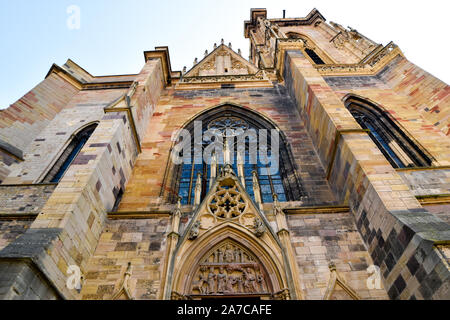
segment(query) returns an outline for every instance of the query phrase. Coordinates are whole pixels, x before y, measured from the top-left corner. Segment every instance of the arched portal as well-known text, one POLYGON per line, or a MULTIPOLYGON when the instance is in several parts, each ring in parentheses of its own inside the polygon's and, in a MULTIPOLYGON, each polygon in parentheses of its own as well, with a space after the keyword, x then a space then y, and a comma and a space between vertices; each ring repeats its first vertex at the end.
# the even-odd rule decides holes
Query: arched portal
POLYGON ((171 295, 172 299, 194 299, 236 297, 249 297, 265 299, 290 299, 286 275, 286 269, 281 251, 276 243, 265 244, 259 240, 243 228, 235 224, 228 223, 209 231, 203 236, 201 241, 196 243, 189 242, 179 249, 175 262, 177 267, 174 271, 172 291, 171 295))

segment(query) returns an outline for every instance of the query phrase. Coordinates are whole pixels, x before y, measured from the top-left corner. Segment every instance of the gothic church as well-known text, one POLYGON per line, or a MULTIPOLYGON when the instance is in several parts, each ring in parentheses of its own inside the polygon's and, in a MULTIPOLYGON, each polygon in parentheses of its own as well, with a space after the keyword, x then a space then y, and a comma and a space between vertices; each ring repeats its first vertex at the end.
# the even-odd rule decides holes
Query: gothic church
POLYGON ((63 66, 53 65, 43 81, 7 109, 0 111, 0 299, 169 300, 196 300, 228 297, 282 300, 450 299, 450 87, 409 61, 396 44, 379 45, 357 31, 326 20, 316 8, 305 17, 268 19, 266 9, 252 9, 243 31, 250 44, 249 60, 222 40, 217 42, 190 70, 173 71, 167 46, 145 52, 141 73, 112 76, 94 76, 69 59, 63 66), (272 135, 278 135, 278 170, 270 170, 265 159, 250 162, 250 138, 240 154, 226 146, 224 154, 214 154, 211 161, 197 161, 194 150, 208 148, 205 142, 196 143, 194 136, 212 129, 225 134, 226 141, 244 130, 267 131, 270 151, 272 135), (176 164, 172 156, 179 143, 191 147, 195 159, 176 164))

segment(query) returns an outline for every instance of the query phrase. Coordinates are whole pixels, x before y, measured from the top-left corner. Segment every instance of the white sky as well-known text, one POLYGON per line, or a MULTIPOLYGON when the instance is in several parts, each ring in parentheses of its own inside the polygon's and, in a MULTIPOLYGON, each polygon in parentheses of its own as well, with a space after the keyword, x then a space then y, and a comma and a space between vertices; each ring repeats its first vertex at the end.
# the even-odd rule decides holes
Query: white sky
POLYGON ((243 37, 244 21, 250 18, 250 8, 267 8, 269 18, 281 18, 283 9, 287 9, 287 17, 304 17, 315 7, 330 21, 337 22, 345 27, 350 26, 374 41, 385 45, 392 40, 398 45, 408 59, 445 82, 450 83, 450 67, 448 62, 450 5, 450 0, 407 1, 391 0, 365 1, 361 0, 298 0, 294 1, 280 0, 229 0, 225 1, 207 0, 169 0, 165 1, 135 0, 122 1, 116 0, 41 0, 37 1, 21 0, 0 0, 0 38, 2 42, 0 53, 0 108, 9 106, 43 79, 53 63, 61 65, 70 58, 94 75, 139 73, 144 61, 142 52, 158 46, 169 46, 173 70, 181 70, 185 64, 190 69, 195 57, 202 58, 205 50, 212 51, 214 41, 218 43, 222 37, 227 44, 231 41, 235 50, 241 47, 244 57, 248 57, 249 41, 243 37), (73 3, 81 8, 81 30, 69 30, 66 25, 68 15, 65 9, 73 3))

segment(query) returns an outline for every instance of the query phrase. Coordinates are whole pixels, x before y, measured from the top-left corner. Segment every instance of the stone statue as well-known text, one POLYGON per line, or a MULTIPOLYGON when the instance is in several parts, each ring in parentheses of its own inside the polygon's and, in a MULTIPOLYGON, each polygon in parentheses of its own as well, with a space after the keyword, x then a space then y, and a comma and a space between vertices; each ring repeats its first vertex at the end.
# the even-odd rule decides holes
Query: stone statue
POLYGON ((195 225, 193 225, 189 235, 189 240, 195 240, 199 236, 200 226, 201 228, 201 223, 202 222, 198 221, 193 224, 195 225))
POLYGON ((224 253, 225 252, 220 249, 218 249, 218 263, 223 263, 224 253))
POLYGON ((214 269, 212 266, 208 275, 207 281, 208 283, 207 294, 212 294, 216 293, 215 287, 217 275, 214 273, 214 269))
POLYGON ((200 272, 199 279, 193 286, 193 290, 199 290, 200 294, 202 295, 206 293, 206 288, 205 290, 204 284, 207 282, 202 272, 201 274, 200 272))
POLYGON ((261 293, 265 292, 264 283, 265 281, 263 273, 262 275, 262 271, 260 268, 260 272, 257 276, 257 281, 259 285, 259 288, 261 293))
POLYGON ((241 252, 239 248, 235 248, 234 253, 234 259, 235 263, 240 263, 241 261, 241 252))
POLYGON ((242 277, 236 277, 235 280, 237 284, 237 286, 238 288, 236 293, 244 293, 243 281, 242 277))
POLYGON ((227 281, 227 276, 224 271, 224 268, 222 267, 221 266, 219 274, 217 276, 217 280, 218 284, 217 293, 223 293, 226 291, 227 281))
POLYGON ((234 252, 231 246, 229 244, 226 248, 225 253, 225 262, 230 263, 234 262, 234 252))
POLYGON ((229 293, 234 293, 234 289, 233 287, 237 282, 237 278, 233 276, 228 276, 228 280, 226 286, 226 292, 229 293))
POLYGON ((261 235, 263 235, 265 231, 265 227, 263 221, 259 218, 255 218, 254 220, 254 224, 255 234, 258 238, 263 236, 261 235))
POLYGON ((256 283, 256 279, 254 275, 252 273, 250 268, 247 268, 247 270, 244 270, 244 289, 246 293, 256 293, 258 290, 256 283))

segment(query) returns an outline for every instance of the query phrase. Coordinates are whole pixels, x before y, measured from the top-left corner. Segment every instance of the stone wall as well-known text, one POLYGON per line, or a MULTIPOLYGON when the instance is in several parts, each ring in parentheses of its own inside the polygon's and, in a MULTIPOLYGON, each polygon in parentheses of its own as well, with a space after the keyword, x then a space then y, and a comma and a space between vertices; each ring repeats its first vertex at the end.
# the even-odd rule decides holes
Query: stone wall
POLYGON ((3 263, 2 264, 2 271, 0 274, 0 297, 4 300, 15 300, 19 299, 24 300, 57 300, 62 298, 57 291, 49 282, 43 274, 33 265, 14 261, 8 261, 3 263))
POLYGON ((325 171, 315 151, 302 119, 298 114, 293 103, 284 87, 277 84, 274 88, 246 89, 231 89, 180 91, 169 90, 165 91, 156 107, 145 136, 142 140, 142 153, 137 159, 132 178, 127 186, 119 211, 145 211, 160 205, 166 198, 160 198, 162 191, 165 195, 178 192, 170 189, 170 185, 165 183, 170 182, 170 177, 165 177, 166 171, 171 168, 170 153, 172 145, 171 137, 174 132, 184 126, 198 114, 221 104, 231 103, 242 106, 242 108, 252 110, 273 121, 286 136, 287 141, 293 155, 298 176, 307 195, 306 201, 311 205, 331 204, 335 203, 334 197, 331 193, 325 178, 325 171))
MULTIPOLYGON (((58 294, 68 299, 75 299, 79 297, 79 293, 66 287, 67 270, 70 265, 79 266, 84 273, 89 259, 94 252, 106 221, 106 215, 113 207, 120 190, 125 188, 139 150, 134 137, 131 120, 123 109, 116 112, 109 112, 101 117, 98 126, 86 144, 75 159, 36 219, 25 233, 0 251, 0 272, 4 272, 11 261, 30 265, 38 269, 44 276, 40 285, 54 287, 58 294)), ((102 111, 102 107, 120 94, 120 91, 102 91, 97 94, 92 91, 83 91, 74 100, 74 114, 83 115, 82 107, 95 107, 102 111)), ((148 70, 149 77, 155 76, 154 82, 162 80, 160 62, 156 61, 151 64, 157 71, 148 70)), ((18 268, 10 277, 20 280, 22 268, 18 268)), ((9 296, 7 284, 2 284, 5 295, 0 295, 0 298, 9 296)), ((17 299, 27 299, 26 293, 19 293, 17 299)), ((73 119, 78 125, 84 118, 77 116, 73 119)), ((60 131, 71 124, 63 125, 57 120, 60 131)), ((70 115, 62 116, 62 121, 70 121, 70 115)), ((159 93, 152 92, 155 96, 159 93)), ((28 273, 33 272, 28 268, 28 273)))
MULTIPOLYGON (((338 76, 326 76, 324 79, 329 87, 334 91, 340 100, 345 100, 348 95, 354 95, 368 100, 375 104, 390 116, 404 133, 431 157, 434 166, 445 166, 450 165, 450 141, 440 129, 443 126, 435 125, 437 120, 429 118, 426 112, 421 112, 411 100, 411 97, 398 89, 392 82, 393 78, 398 78, 400 74, 398 68, 405 60, 402 56, 398 55, 376 74, 372 75, 338 76)), ((417 87, 413 80, 409 85, 405 83, 404 86, 409 87, 417 87)), ((441 117, 444 112, 438 111, 435 115, 441 117)), ((429 101, 424 96, 425 101, 429 101)), ((428 97, 430 102, 432 97, 428 97)))
POLYGON ((450 226, 432 215, 422 207, 402 179, 387 161, 367 134, 363 132, 350 113, 330 87, 300 51, 287 51, 284 74, 287 86, 308 126, 309 132, 321 158, 322 162, 331 168, 329 180, 334 192, 343 201, 348 201, 356 219, 358 228, 376 265, 380 266, 385 287, 392 299, 429 298, 439 299, 448 298, 450 294, 444 284, 450 279, 450 271, 436 251, 435 241, 448 241, 450 237, 450 226), (420 264, 432 261, 423 276, 419 277, 404 267, 411 258, 420 264), (336 133, 345 130, 351 130, 344 133, 334 148, 336 133), (431 294, 424 294, 425 288, 430 288, 431 294), (441 281, 433 282, 437 274, 441 281), (416 257, 419 251, 421 256, 416 257))
POLYGON ((23 234, 24 234, 31 224, 33 220, 0 220, 0 251, 23 234))
POLYGON ((101 236, 96 250, 90 260, 85 272, 83 286, 81 294, 83 299, 92 300, 110 300, 121 288, 129 262, 132 267, 132 272, 129 282, 130 293, 135 300, 158 300, 162 275, 162 271, 166 249, 166 237, 169 225, 169 218, 153 218, 155 219, 131 220, 109 220, 101 236))
POLYGON ((445 222, 450 225, 450 204, 445 204, 441 205, 427 205, 426 208, 429 212, 433 214, 445 222))
POLYGON ((52 74, 15 103, 5 110, 0 110, 0 140, 1 140, 22 151, 44 127, 64 108, 70 100, 78 91, 73 85, 55 74, 52 74))
POLYGON ((403 171, 398 172, 415 196, 440 195, 450 194, 450 169, 437 169, 433 170, 425 170, 403 171))
POLYGON ((0 214, 22 214, 33 213, 38 214, 45 204, 53 192, 57 185, 28 185, 20 186, 0 186, 0 214))
MULTIPOLYGON (((388 299, 387 293, 383 288, 370 290, 367 285, 368 274, 367 269, 374 264, 355 225, 354 218, 350 212, 341 214, 306 214, 298 215, 292 214, 288 215, 288 221, 292 244, 295 251, 299 268, 301 283, 305 299, 320 300, 324 298, 330 279, 329 263, 333 262, 336 266, 337 271, 350 287, 363 299, 388 299)), ((343 289, 335 288, 339 291, 343 289)))
POLYGON ((60 112, 40 133, 35 136, 33 140, 24 150, 24 158, 25 162, 16 165, 7 178, 4 179, 4 184, 38 183, 43 179, 52 166, 58 159, 68 145, 75 134, 88 125, 101 120, 104 114, 104 108, 123 94, 126 90, 121 89, 117 90, 97 90, 81 91, 70 100, 65 109, 60 112))
POLYGON ((9 174, 14 165, 17 161, 13 158, 2 151, 1 148, 7 151, 22 159, 25 148, 34 138, 61 110, 65 108, 70 100, 79 90, 56 74, 52 74, 24 96, 8 108, 0 111, 0 182, 9 174))

